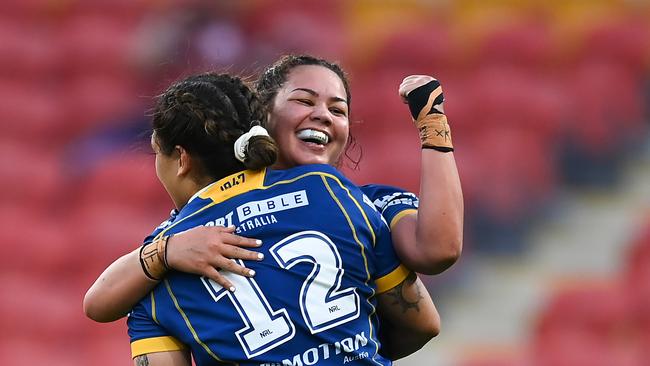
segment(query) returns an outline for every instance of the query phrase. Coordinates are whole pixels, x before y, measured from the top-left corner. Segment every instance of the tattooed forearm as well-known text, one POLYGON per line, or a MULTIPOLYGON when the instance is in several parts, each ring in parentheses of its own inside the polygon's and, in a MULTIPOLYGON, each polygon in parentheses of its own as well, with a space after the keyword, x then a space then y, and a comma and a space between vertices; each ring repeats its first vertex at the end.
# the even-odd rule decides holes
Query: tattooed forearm
POLYGON ((391 290, 385 293, 393 299, 392 305, 400 305, 404 313, 410 309, 414 309, 418 312, 420 311, 419 307, 419 303, 423 298, 419 284, 415 286, 410 286, 417 280, 417 276, 413 271, 404 281, 391 290))
POLYGON ((135 364, 135 366, 149 366, 149 363, 147 355, 146 354, 144 355, 138 356, 134 358, 135 364))

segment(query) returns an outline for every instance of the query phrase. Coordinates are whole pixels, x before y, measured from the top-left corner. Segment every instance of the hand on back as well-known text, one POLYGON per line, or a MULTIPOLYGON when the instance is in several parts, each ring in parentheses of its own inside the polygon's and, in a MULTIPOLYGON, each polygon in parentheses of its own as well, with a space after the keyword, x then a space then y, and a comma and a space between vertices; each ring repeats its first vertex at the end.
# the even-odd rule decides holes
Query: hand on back
POLYGON ((191 273, 208 277, 227 289, 234 290, 233 285, 217 270, 221 269, 244 276, 251 277, 255 275, 253 271, 237 263, 232 259, 253 260, 258 261, 263 259, 263 254, 249 250, 243 248, 256 248, 261 245, 261 241, 235 235, 235 227, 199 226, 177 234, 169 239, 167 251, 167 260, 170 267, 178 271, 191 273))

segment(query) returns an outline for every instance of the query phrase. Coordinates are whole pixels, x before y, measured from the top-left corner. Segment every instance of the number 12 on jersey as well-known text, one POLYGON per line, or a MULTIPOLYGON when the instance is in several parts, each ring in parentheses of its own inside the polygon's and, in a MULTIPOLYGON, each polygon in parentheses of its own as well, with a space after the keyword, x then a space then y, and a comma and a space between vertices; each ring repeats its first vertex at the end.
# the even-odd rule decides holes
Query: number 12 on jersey
MULTIPOLYGON (((342 260, 336 246, 325 234, 315 231, 304 231, 292 235, 275 244, 269 251, 281 268, 289 270, 300 262, 312 264, 312 271, 303 281, 299 296, 299 306, 304 320, 312 334, 326 330, 355 319, 359 316, 359 298, 355 288, 341 289, 341 280, 344 272, 342 260)), ((220 272, 237 287, 235 292, 228 291, 214 281, 205 278, 201 279, 215 302, 227 297, 235 307, 245 326, 235 334, 248 358, 255 357, 292 339, 295 334, 295 327, 284 308, 274 310, 254 279, 227 272, 220 272)), ((244 264, 238 259, 239 264, 244 264)))

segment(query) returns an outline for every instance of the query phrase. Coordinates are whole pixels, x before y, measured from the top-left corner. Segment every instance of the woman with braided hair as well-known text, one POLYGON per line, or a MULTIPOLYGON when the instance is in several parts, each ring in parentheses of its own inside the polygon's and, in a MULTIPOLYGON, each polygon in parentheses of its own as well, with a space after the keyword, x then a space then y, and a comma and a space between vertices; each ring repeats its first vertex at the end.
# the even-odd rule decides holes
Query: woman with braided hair
MULTIPOLYGON (((450 130, 443 108, 444 97, 440 83, 432 77, 424 75, 411 75, 404 79, 398 90, 399 97, 408 105, 412 119, 420 133, 422 147, 419 197, 400 188, 382 185, 370 185, 361 187, 390 225, 396 251, 407 266, 417 272, 431 275, 441 273, 455 263, 462 251, 463 225, 463 202, 461 185, 454 157, 450 130)), ((275 168, 287 168, 300 165, 320 163, 338 166, 351 139, 349 121, 351 102, 351 95, 347 77, 339 65, 308 55, 290 55, 282 58, 265 70, 256 83, 256 89, 268 112, 268 131, 278 143, 279 155, 275 168)), ((186 249, 183 253, 188 255, 178 259, 186 270, 206 275, 212 271, 210 267, 219 265, 214 254, 222 241, 220 228, 197 228, 174 240, 186 249)), ((222 278, 212 278, 219 282, 222 278)))
MULTIPOLYGON (((140 249, 122 258, 124 273, 131 273, 133 263, 141 274, 139 288, 153 286, 153 290, 135 305, 127 321, 136 365, 190 365, 190 352, 197 365, 227 364, 254 365, 293 362, 314 363, 317 359, 325 362, 390 365, 385 352, 380 353, 377 311, 392 322, 412 325, 414 332, 404 337, 414 341, 418 348, 437 333, 439 318, 432 301, 415 275, 400 264, 391 244, 388 228, 378 212, 365 203, 362 192, 329 165, 312 164, 283 170, 266 169, 278 157, 275 144, 258 123, 264 124, 265 116, 253 93, 238 79, 227 75, 205 74, 190 77, 172 85, 159 99, 153 115, 152 147, 156 155, 156 174, 177 207, 175 214, 152 232, 140 249), (196 226, 234 226, 265 242, 249 240, 245 245, 256 246, 260 253, 253 256, 229 254, 247 277, 227 273, 221 275, 236 286, 226 287, 207 277, 169 270, 175 246, 169 244, 171 238, 196 226), (404 313, 401 303, 393 301, 398 294, 416 299, 418 313, 404 313), (245 268, 241 259, 251 260, 245 268)), ((132 286, 111 282, 117 275, 99 279, 101 286, 132 286)))
MULTIPOLYGON (((462 245, 463 203, 459 178, 454 159, 448 125, 442 109, 443 97, 439 83, 430 76, 415 75, 405 78, 399 89, 399 95, 409 107, 413 120, 421 133, 422 143, 420 197, 395 187, 371 185, 362 188, 390 225, 395 250, 408 268, 421 273, 436 274, 450 267, 459 257, 462 245)), ((339 164, 349 137, 349 118, 351 97, 346 76, 339 66, 319 58, 293 55, 284 57, 263 71, 256 87, 268 112, 268 130, 279 144, 278 168, 314 163, 339 164)), ((255 259, 256 254, 241 247, 251 247, 252 240, 233 235, 234 228, 215 226, 199 226, 171 238, 169 253, 170 268, 206 276, 227 288, 234 286, 217 268, 246 276, 247 270, 227 258, 255 259)), ((146 295, 155 284, 138 282, 143 273, 137 264, 127 266, 124 257, 111 265, 85 295, 84 308, 88 316, 96 321, 109 322, 123 317, 142 296, 146 295)), ((386 331, 385 345, 395 346, 397 358, 411 353, 420 348, 417 343, 407 343, 407 338, 400 336, 401 331, 386 331)), ((418 304, 404 296, 398 296, 396 300, 403 304, 406 312, 416 309, 418 304)), ((384 323, 384 329, 399 328, 401 324, 384 323)))

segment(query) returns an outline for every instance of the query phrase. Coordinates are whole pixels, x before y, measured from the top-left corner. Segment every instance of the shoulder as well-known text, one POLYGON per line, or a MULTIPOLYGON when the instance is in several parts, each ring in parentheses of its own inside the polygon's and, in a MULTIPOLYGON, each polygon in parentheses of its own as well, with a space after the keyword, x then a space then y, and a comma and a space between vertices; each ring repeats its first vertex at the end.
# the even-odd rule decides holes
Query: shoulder
POLYGON ((409 191, 399 187, 386 185, 369 184, 360 187, 363 193, 368 196, 375 206, 380 210, 386 207, 391 201, 403 199, 409 199, 414 201, 418 201, 417 195, 409 191))
POLYGON ((267 187, 279 184, 285 184, 290 183, 303 184, 307 186, 319 185, 326 181, 346 188, 352 191, 357 191, 360 195, 359 187, 352 182, 336 168, 329 165, 321 164, 311 164, 283 170, 268 170, 265 182, 265 186, 267 187))
POLYGON ((281 170, 269 169, 267 171, 267 179, 266 183, 272 183, 283 180, 290 179, 298 179, 310 176, 335 176, 339 178, 344 178, 343 174, 333 167, 325 164, 309 164, 281 170))

